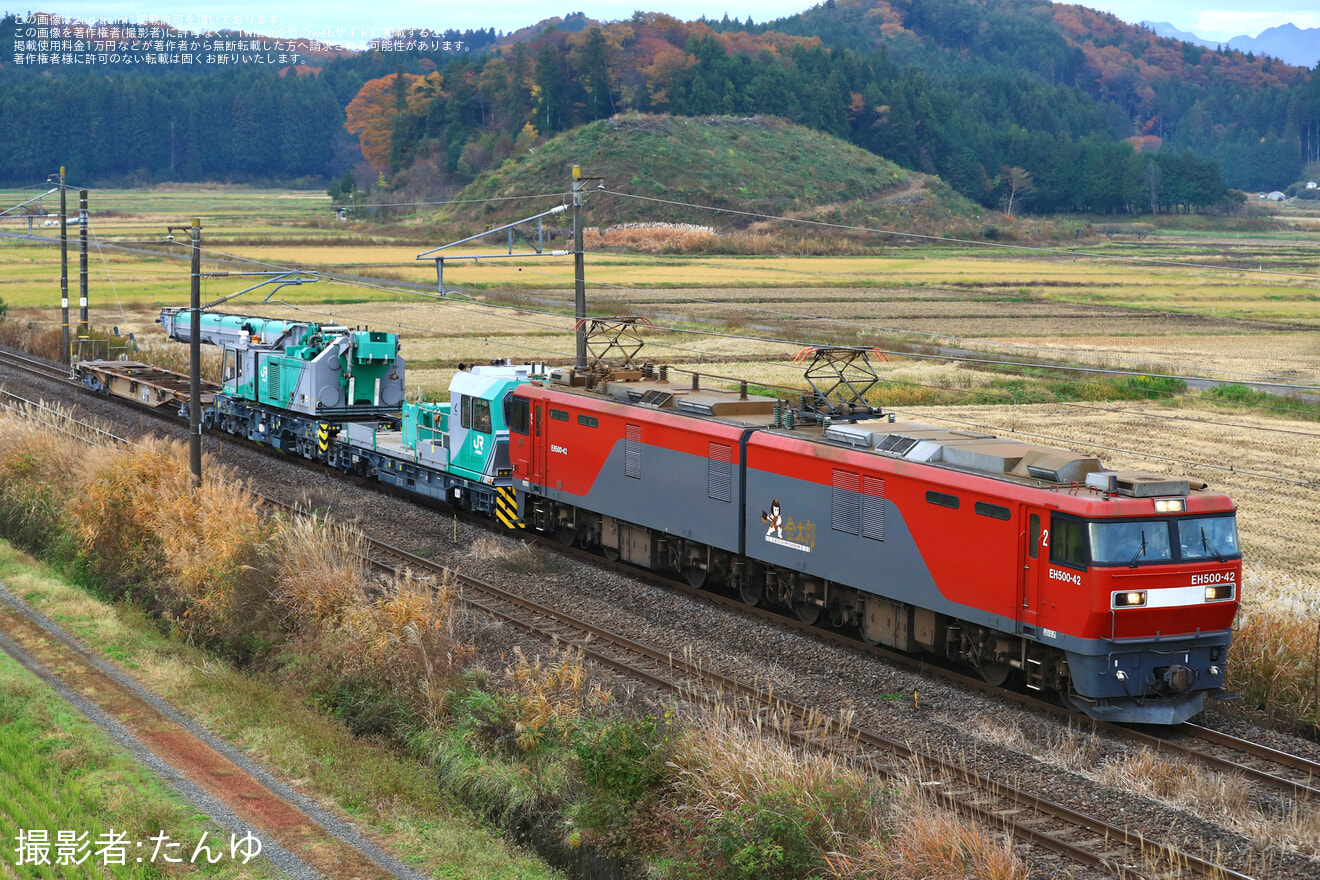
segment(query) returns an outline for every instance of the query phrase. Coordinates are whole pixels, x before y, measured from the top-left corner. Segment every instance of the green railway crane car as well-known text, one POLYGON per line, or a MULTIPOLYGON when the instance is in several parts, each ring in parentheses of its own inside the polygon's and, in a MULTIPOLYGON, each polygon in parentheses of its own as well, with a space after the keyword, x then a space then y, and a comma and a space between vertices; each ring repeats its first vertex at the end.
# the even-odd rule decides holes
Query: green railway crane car
MULTIPOLYGON (((335 324, 292 321, 207 312, 201 315, 199 329, 201 342, 222 348, 222 387, 214 408, 207 413, 207 422, 219 429, 310 458, 324 458, 331 440, 346 422, 396 422, 404 396, 405 364, 399 353, 399 339, 394 333, 350 328, 335 324)), ((188 309, 165 308, 158 319, 169 338, 186 343, 192 340, 191 315, 188 309)))
MULTIPOLYGON (((404 392, 404 366, 397 336, 387 332, 350 329, 341 325, 297 322, 227 314, 203 313, 200 320, 201 342, 222 348, 223 391, 231 397, 311 416, 332 415, 375 415, 398 412, 404 392)), ((159 321, 172 339, 183 342, 191 341, 190 316, 188 309, 163 309, 159 321)))

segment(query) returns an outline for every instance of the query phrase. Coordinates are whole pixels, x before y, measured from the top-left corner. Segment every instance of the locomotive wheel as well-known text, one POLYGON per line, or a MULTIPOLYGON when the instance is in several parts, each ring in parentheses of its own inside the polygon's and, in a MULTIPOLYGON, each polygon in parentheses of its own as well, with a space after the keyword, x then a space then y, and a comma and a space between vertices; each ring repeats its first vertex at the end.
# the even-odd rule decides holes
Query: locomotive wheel
POLYGON ((793 606, 794 613, 800 621, 809 626, 814 626, 819 619, 821 611, 821 606, 814 603, 798 603, 793 606))
POLYGON ((1062 689, 1056 692, 1057 699, 1064 708, 1081 713, 1086 713, 1088 706, 1087 702, 1071 691, 1071 684, 1065 683, 1062 689))
POLYGON ((574 526, 569 525, 559 527, 554 535, 560 544, 566 547, 571 547, 577 542, 577 534, 574 526))
POLYGON ((981 664, 978 668, 979 673, 986 682, 996 687, 1003 686, 1008 679, 1012 671, 1012 667, 1005 663, 986 662, 981 664))
POLYGON ((708 581, 710 572, 708 568, 695 565, 691 565, 685 569, 686 578, 688 582, 693 588, 698 589, 704 588, 708 581))
POLYGON ((612 562, 617 561, 620 557, 620 552, 619 548, 602 546, 601 550, 606 559, 612 562))
POLYGON ((754 607, 760 604, 763 596, 763 587, 758 583, 754 583, 744 582, 739 589, 740 596, 745 603, 754 607))

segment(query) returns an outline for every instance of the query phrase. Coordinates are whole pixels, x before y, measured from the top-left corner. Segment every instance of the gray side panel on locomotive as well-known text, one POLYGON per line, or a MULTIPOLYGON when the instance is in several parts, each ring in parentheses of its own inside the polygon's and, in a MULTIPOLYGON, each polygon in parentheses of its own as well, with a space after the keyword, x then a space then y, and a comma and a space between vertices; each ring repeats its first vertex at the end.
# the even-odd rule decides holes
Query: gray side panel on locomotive
POLYGON ((709 481, 711 459, 639 443, 640 462, 635 457, 630 468, 626 451, 627 441, 620 439, 614 445, 587 496, 579 496, 555 488, 554 461, 547 463, 546 486, 539 494, 549 498, 731 552, 739 552, 739 512, 742 498, 737 466, 731 468, 728 501, 711 497, 709 481))

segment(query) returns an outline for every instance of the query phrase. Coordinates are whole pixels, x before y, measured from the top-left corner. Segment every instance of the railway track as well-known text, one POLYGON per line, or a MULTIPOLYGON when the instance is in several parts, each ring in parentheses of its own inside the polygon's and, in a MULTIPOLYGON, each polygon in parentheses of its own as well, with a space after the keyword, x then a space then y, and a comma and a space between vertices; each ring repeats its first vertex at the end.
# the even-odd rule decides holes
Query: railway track
POLYGON ((39 377, 55 381, 65 382, 76 386, 79 384, 73 378, 68 368, 50 363, 44 360, 25 355, 6 349, 0 349, 0 361, 6 365, 39 377))
MULTIPOLYGON (((1199 875, 1232 878, 1245 876, 1190 853, 1182 852, 1008 785, 983 777, 964 767, 841 720, 823 718, 818 711, 705 668, 685 658, 661 652, 458 573, 369 537, 374 564, 396 569, 400 566, 456 578, 465 585, 469 604, 526 631, 576 648, 593 661, 658 689, 687 695, 716 693, 736 695, 780 723, 785 735, 807 745, 844 752, 879 773, 894 775, 918 766, 926 790, 946 807, 1011 831, 1017 838, 1079 863, 1124 876, 1151 877, 1199 875)), ((1214 742, 1219 754, 1188 750, 1180 743, 1114 726, 1118 735, 1147 739, 1146 744, 1168 751, 1184 750, 1196 759, 1301 797, 1318 792, 1313 786, 1320 764, 1190 725, 1189 734, 1214 742)), ((0 351, 0 360, 41 378, 79 385, 61 367, 0 351)), ((914 666, 914 659, 869 646, 804 624, 803 630, 914 666)), ((946 670, 937 670, 940 675, 1040 707, 1040 703, 946 670)), ((784 625, 797 622, 730 600, 745 612, 764 614, 784 625)), ((724 600, 716 594, 679 585, 706 600, 724 600)), ((625 566, 633 577, 649 574, 625 566)), ((10 399, 35 404, 11 392, 10 399)), ((610 564, 591 554, 594 565, 610 564)), ((1051 712, 1066 713, 1061 707, 1050 707, 1051 712)), ((268 498, 268 503, 288 507, 268 498)))
MULTIPOLYGON (((1320 797, 1320 763, 1188 722, 1177 729, 1230 756, 1222 759, 1228 761, 1234 771, 1258 779, 1263 776, 1265 783, 1287 790, 1298 798, 1320 797), (1277 768, 1277 772, 1271 771, 1270 767, 1277 768), (1232 755, 1242 756, 1235 759, 1232 755)), ((1203 751, 1197 754, 1204 759, 1213 758, 1213 752, 1203 751)))
POLYGON ((395 574, 406 568, 456 580, 463 588, 462 601, 515 627, 581 651, 585 658, 661 690, 691 698, 714 694, 738 697, 775 724, 783 736, 802 745, 837 752, 888 778, 910 775, 915 766, 923 788, 942 806, 1009 832, 1022 842, 1054 852, 1073 862, 1124 877, 1149 878, 1200 876, 1232 880, 1248 876, 1190 853, 1182 851, 975 772, 955 762, 841 719, 827 718, 811 707, 787 700, 756 684, 731 678, 687 658, 660 651, 368 536, 369 562, 395 574))
POLYGON ((531 536, 549 550, 568 554, 587 562, 681 591, 696 600, 725 607, 775 623, 824 641, 880 658, 901 667, 1069 721, 1081 727, 1102 730, 1120 739, 1203 765, 1214 771, 1239 775, 1261 789, 1278 792, 1301 801, 1320 797, 1320 763, 1188 722, 1170 729, 1165 736, 1132 727, 1097 721, 1077 711, 1026 693, 988 684, 981 679, 919 657, 868 644, 848 634, 807 624, 772 609, 749 606, 737 596, 691 586, 680 579, 673 579, 618 562, 578 548, 567 548, 552 538, 531 536))

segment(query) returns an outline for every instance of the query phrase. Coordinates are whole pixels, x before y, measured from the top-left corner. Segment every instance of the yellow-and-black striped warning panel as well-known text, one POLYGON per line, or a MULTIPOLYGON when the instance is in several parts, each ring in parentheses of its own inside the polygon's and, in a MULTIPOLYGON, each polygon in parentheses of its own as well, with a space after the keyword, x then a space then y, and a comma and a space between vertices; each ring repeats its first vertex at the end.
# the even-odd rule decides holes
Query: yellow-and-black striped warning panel
POLYGON ((496 507, 495 511, 497 520, 510 529, 520 529, 525 528, 525 523, 518 517, 516 496, 514 489, 510 487, 501 487, 496 489, 496 507))
POLYGON ((328 450, 331 429, 329 424, 323 423, 319 423, 317 433, 318 447, 321 453, 326 453, 328 450))

